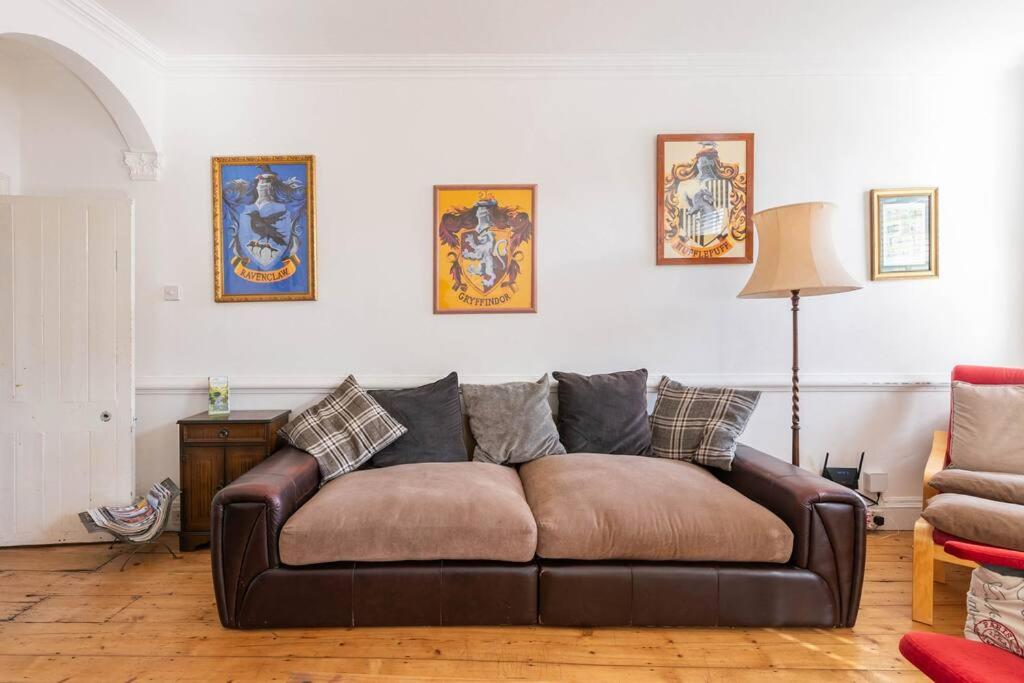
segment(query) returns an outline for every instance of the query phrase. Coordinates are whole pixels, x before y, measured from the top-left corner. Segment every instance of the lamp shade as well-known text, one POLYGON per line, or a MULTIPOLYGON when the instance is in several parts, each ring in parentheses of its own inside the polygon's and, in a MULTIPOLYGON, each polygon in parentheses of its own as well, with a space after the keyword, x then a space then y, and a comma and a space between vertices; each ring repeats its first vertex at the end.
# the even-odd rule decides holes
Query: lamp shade
POLYGON ((832 203, 812 202, 780 206, 756 213, 753 218, 757 233, 759 248, 754 269, 749 280, 738 296, 742 298, 789 298, 794 290, 799 290, 801 297, 845 292, 860 289, 861 285, 847 272, 840 262, 835 251, 831 231, 831 220, 836 208, 832 203))

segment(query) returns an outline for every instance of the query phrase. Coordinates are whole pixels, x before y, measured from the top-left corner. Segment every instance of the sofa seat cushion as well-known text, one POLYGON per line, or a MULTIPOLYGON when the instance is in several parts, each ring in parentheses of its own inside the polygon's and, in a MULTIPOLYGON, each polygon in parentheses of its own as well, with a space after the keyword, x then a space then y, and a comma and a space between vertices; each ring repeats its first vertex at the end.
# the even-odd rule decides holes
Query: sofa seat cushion
POLYGON ((777 516, 724 484, 700 466, 688 462, 640 456, 574 453, 548 456, 521 466, 520 472, 526 496, 538 526, 538 555, 548 559, 758 562, 787 563, 792 553, 793 533, 777 516))
POLYGON ((281 532, 279 544, 281 559, 286 565, 307 565, 342 561, 475 560, 522 562, 531 560, 535 554, 537 533, 535 521, 526 502, 520 481, 514 469, 481 462, 437 462, 408 464, 353 472, 327 483, 287 521, 281 532))
POLYGON ((957 537, 983 544, 1024 551, 1024 505, 1020 505, 953 493, 941 493, 929 499, 922 516, 936 529, 957 537))

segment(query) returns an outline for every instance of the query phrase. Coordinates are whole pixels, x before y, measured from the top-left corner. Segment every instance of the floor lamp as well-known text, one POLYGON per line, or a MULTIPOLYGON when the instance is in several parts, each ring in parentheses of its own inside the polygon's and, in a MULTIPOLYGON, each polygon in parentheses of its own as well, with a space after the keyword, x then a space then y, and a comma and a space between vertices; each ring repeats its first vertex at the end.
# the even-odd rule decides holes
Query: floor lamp
POLYGON ((827 203, 813 202, 781 206, 756 213, 754 219, 758 241, 758 256, 751 276, 738 298, 789 298, 791 302, 792 322, 792 463, 799 467, 799 432, 800 428, 799 407, 798 312, 801 297, 840 293, 860 289, 861 285, 844 269, 835 252, 830 227, 835 205, 827 203))

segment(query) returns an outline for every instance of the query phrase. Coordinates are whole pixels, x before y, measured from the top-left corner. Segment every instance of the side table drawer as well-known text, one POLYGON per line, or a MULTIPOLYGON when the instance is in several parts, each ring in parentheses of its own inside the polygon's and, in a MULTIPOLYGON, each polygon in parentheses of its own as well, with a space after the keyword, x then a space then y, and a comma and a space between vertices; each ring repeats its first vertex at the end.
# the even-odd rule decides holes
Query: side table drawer
POLYGON ((264 439, 265 431, 265 425, 259 424, 195 424, 183 426, 183 439, 186 443, 193 442, 218 442, 259 441, 264 439))

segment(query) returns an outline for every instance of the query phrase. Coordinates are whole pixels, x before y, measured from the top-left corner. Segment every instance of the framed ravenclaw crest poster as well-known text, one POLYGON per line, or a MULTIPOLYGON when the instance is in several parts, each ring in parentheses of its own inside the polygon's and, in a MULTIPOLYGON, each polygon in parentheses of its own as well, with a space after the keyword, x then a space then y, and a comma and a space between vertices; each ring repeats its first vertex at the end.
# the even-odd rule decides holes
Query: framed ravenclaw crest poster
POLYGON ((749 133, 733 134, 688 134, 658 135, 657 140, 657 194, 656 261, 658 265, 675 265, 753 263, 753 231, 752 227, 754 135, 749 133))
POLYGON ((433 233, 434 237, 434 313, 536 313, 535 235, 536 225, 536 185, 451 185, 434 187, 433 233))
POLYGON ((316 300, 315 227, 315 165, 313 156, 246 156, 242 157, 213 157, 212 164, 215 302, 230 302, 316 300))

